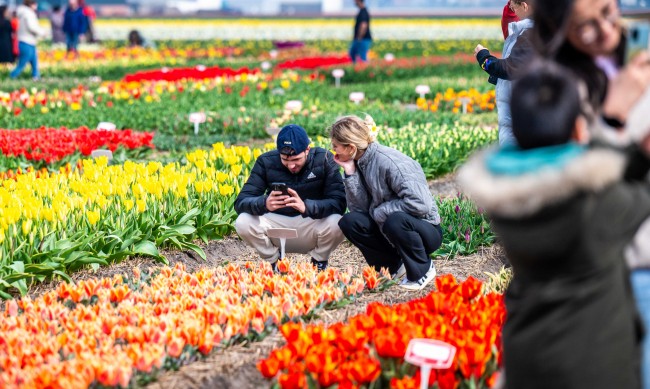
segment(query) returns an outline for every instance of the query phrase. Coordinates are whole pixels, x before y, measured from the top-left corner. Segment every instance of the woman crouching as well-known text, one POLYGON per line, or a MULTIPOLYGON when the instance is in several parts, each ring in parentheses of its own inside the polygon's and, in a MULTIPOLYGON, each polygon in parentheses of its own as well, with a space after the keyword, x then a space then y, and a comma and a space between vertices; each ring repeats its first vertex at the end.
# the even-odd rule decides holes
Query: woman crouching
POLYGON ((339 119, 332 125, 330 135, 336 163, 343 167, 345 174, 344 182, 349 211, 338 223, 346 238, 360 249, 368 264, 376 269, 387 268, 401 287, 410 290, 421 290, 435 277, 436 271, 430 256, 442 244, 442 231, 437 207, 421 167, 416 161, 396 150, 377 143, 375 137, 375 122, 367 115, 365 121, 355 116, 346 116, 339 119))

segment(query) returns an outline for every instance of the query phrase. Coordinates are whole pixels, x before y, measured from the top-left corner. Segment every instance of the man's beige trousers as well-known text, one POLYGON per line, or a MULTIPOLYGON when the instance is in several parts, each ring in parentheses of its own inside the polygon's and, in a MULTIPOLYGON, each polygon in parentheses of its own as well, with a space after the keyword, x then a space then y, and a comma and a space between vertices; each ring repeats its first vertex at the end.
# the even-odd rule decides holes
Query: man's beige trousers
POLYGON ((261 216, 255 216, 245 213, 241 213, 235 223, 236 231, 243 240, 257 251, 262 259, 273 263, 278 259, 280 254, 279 250, 280 244, 279 239, 270 238, 265 234, 268 228, 292 228, 297 230, 299 236, 294 239, 287 239, 285 249, 286 253, 297 253, 308 254, 317 261, 323 261, 328 260, 331 252, 345 239, 338 225, 342 215, 335 214, 323 219, 305 218, 301 216, 292 217, 271 213, 267 213, 261 216))

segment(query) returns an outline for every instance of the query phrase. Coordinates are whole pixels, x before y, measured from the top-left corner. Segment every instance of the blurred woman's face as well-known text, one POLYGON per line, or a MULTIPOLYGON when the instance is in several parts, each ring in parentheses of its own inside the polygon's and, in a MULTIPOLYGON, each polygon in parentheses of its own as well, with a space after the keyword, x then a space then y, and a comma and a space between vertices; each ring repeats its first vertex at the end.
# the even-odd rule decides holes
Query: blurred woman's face
POLYGON ((620 43, 622 30, 620 12, 616 0, 575 0, 573 11, 569 21, 567 37, 568 41, 578 50, 592 57, 603 55, 609 55, 613 54, 620 43))
POLYGON ((348 145, 344 145, 333 139, 331 141, 332 146, 332 150, 336 155, 337 159, 341 162, 346 162, 352 159, 354 150, 353 146, 348 145))

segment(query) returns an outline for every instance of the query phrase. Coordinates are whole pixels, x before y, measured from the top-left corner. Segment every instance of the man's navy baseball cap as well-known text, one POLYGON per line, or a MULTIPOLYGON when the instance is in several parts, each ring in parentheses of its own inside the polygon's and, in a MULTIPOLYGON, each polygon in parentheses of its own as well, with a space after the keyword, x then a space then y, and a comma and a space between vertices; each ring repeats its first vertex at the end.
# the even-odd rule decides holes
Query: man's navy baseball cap
POLYGON ((289 124, 281 129, 277 137, 277 149, 281 154, 290 155, 295 155, 303 152, 310 146, 310 140, 304 128, 295 124, 289 124))

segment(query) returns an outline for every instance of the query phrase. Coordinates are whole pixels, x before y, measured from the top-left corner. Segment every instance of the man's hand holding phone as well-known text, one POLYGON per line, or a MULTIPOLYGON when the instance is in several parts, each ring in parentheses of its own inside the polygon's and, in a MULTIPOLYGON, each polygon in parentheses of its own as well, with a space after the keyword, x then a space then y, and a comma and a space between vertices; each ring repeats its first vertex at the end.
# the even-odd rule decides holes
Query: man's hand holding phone
POLYGON ((285 202, 286 206, 292 207, 298 211, 302 214, 306 211, 306 207, 303 201, 295 190, 288 188, 289 197, 287 198, 286 198, 285 202))
POLYGON ((267 209, 272 212, 278 209, 286 207, 292 207, 301 213, 305 212, 306 208, 305 204, 296 191, 290 188, 284 183, 272 183, 270 195, 267 197, 266 204, 267 209))
POLYGON ((270 195, 266 198, 266 207, 271 213, 279 209, 287 206, 286 201, 289 197, 288 188, 285 183, 272 183, 270 195))

